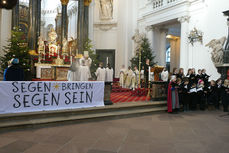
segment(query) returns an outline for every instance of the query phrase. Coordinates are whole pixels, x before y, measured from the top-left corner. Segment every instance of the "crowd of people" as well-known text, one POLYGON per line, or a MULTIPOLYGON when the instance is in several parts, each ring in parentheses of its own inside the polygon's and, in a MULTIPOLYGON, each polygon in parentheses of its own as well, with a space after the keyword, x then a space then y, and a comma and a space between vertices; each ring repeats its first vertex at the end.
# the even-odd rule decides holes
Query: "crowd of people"
POLYGON ((170 77, 170 79, 168 87, 168 95, 167 100, 168 108, 168 112, 172 113, 176 113, 180 111, 181 110, 186 111, 195 110, 199 108, 201 110, 205 110, 210 105, 215 107, 215 109, 219 109, 220 105, 220 102, 222 102, 224 112, 228 112, 229 96, 229 80, 225 80, 219 79, 215 81, 216 80, 209 80, 210 76, 208 75, 207 74, 205 69, 199 69, 197 75, 194 68, 190 69, 188 69, 188 72, 185 76, 183 67, 178 70, 179 69, 174 68, 173 73, 170 77))
MULTIPOLYGON (((119 81, 121 87, 123 88, 127 88, 135 90, 135 88, 137 88, 139 84, 139 71, 136 65, 133 70, 132 70, 130 66, 126 70, 124 64, 120 70, 119 81)), ((144 79, 144 73, 143 69, 140 73, 140 78, 141 80, 144 79)))
MULTIPOLYGON (((68 81, 87 81, 91 78, 91 74, 90 67, 91 63, 90 60, 86 59, 83 59, 79 61, 81 62, 74 61, 71 65, 68 71, 67 78, 68 81)), ((109 62, 106 67, 103 67, 103 63, 101 62, 95 73, 96 77, 96 80, 99 81, 109 82, 113 82, 113 69, 110 65, 109 62)))

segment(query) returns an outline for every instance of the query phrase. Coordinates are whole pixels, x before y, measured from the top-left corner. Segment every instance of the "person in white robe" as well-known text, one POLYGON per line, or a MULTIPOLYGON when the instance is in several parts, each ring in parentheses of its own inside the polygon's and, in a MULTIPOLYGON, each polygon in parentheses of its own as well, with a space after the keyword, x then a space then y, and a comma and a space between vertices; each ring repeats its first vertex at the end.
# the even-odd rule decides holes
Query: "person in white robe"
POLYGON ((70 67, 67 74, 67 80, 70 81, 79 81, 79 63, 75 61, 74 60, 70 67))
POLYGON ((125 81, 125 72, 126 70, 124 65, 123 64, 121 70, 120 68, 119 78, 119 82, 121 87, 124 88, 125 88, 125 83, 124 85, 125 81))
POLYGON ((95 74, 97 78, 97 81, 107 81, 105 80, 106 78, 106 71, 104 67, 103 68, 103 63, 100 63, 99 66, 96 71, 95 74))
POLYGON ((168 75, 169 75, 167 70, 166 69, 165 67, 161 73, 161 77, 162 81, 166 81, 167 83, 168 79, 168 75))
POLYGON ((79 73, 80 77, 80 81, 88 81, 88 80, 91 76, 90 72, 89 67, 85 65, 85 61, 83 59, 82 61, 82 65, 80 67, 79 73))
POLYGON ((113 67, 112 69, 109 63, 108 64, 106 70, 106 82, 113 82, 113 67))
POLYGON ((134 85, 135 88, 138 87, 139 83, 140 85, 139 80, 139 71, 136 65, 134 68, 133 74, 135 75, 132 75, 136 78, 134 78, 135 82, 131 84, 133 85, 134 83, 135 87, 134 85))
POLYGON ((130 88, 131 90, 131 82, 133 75, 133 71, 132 71, 130 66, 129 66, 127 71, 126 72, 126 78, 125 85, 126 83, 126 88, 130 88))

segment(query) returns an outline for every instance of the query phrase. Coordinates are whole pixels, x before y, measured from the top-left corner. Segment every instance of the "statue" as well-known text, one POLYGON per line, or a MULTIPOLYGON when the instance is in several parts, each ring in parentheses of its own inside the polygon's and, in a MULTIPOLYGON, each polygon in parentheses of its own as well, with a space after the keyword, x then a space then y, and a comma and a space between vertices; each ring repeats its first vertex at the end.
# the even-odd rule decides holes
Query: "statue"
POLYGON ((77 39, 74 40, 73 37, 71 37, 69 43, 69 45, 70 55, 76 56, 74 55, 78 54, 77 52, 76 54, 77 46, 77 39))
POLYGON ((101 20, 105 20, 112 19, 113 17, 113 0, 99 0, 99 6, 100 18, 101 20))
POLYGON ((140 34, 138 29, 136 29, 135 32, 134 37, 133 35, 132 40, 134 40, 135 46, 135 54, 138 54, 141 48, 141 45, 143 41, 144 35, 145 34, 140 34))
POLYGON ((42 36, 38 37, 38 54, 45 54, 45 44, 42 36))
POLYGON ((223 37, 219 39, 214 39, 212 40, 207 44, 204 46, 211 48, 212 50, 211 54, 212 58, 211 56, 212 61, 216 64, 222 64, 223 62, 223 47, 226 40, 226 37, 223 37))
POLYGON ((55 44, 56 44, 57 34, 56 32, 52 27, 51 30, 48 35, 49 37, 50 43, 55 44))
POLYGON ((57 34, 53 28, 51 28, 51 30, 48 35, 49 37, 50 42, 49 43, 49 58, 51 54, 51 56, 54 56, 55 52, 56 54, 58 50, 58 48, 56 44, 57 34))
POLYGON ((68 55, 68 42, 66 38, 63 39, 63 43, 62 46, 63 44, 62 49, 62 55, 64 56, 68 55))

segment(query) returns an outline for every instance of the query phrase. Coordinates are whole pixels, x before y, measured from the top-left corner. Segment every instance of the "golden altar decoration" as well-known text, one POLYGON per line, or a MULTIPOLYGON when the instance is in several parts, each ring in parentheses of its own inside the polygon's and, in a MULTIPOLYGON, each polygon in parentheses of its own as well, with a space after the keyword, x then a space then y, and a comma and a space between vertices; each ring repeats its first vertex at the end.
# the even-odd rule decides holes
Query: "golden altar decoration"
POLYGON ((67 80, 67 74, 70 67, 70 65, 65 65, 51 64, 39 63, 35 63, 35 67, 37 68, 37 74, 40 74, 36 76, 38 77, 37 78, 43 79, 54 80, 63 81, 67 80))

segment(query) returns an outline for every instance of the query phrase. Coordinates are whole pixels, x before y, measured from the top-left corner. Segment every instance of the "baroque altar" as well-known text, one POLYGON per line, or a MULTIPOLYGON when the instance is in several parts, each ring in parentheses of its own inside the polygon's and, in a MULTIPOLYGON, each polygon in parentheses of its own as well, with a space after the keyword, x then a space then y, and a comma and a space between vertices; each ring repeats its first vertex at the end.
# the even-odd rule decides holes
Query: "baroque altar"
POLYGON ((40 79, 55 80, 67 80, 67 76, 68 70, 74 59, 76 55, 76 48, 76 43, 74 43, 74 40, 67 41, 65 37, 60 45, 57 41, 58 36, 56 32, 52 27, 48 35, 49 37, 49 41, 45 42, 41 36, 39 37, 38 44, 38 56, 37 63, 35 63, 36 71, 36 78, 40 79))

